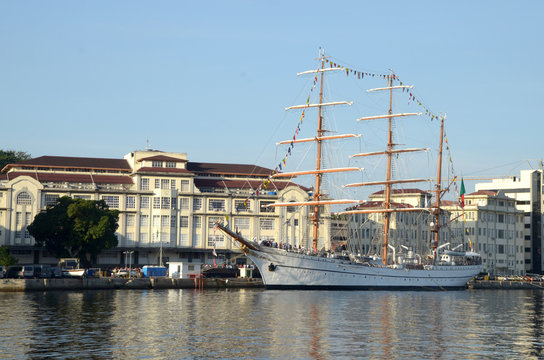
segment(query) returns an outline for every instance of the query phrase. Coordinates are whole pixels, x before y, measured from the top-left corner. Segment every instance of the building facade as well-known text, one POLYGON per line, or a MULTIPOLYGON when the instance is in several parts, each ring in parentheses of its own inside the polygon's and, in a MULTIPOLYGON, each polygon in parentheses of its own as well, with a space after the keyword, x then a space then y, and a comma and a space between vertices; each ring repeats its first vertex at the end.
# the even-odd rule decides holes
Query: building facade
POLYGON ((479 183, 475 185, 475 191, 483 190, 500 191, 510 198, 515 200, 515 207, 524 213, 524 228, 523 230, 525 271, 532 273, 542 273, 544 270, 544 259, 542 255, 543 245, 543 223, 542 219, 543 215, 544 200, 542 195, 543 191, 543 172, 541 168, 538 170, 522 170, 519 177, 511 177, 499 179, 494 179, 489 183, 479 183))
MULTIPOLYGON (((253 165, 189 162, 185 153, 171 153, 151 150, 131 152, 121 159, 44 156, 7 165, 0 175, 0 245, 7 245, 11 254, 19 258, 21 264, 40 263, 56 263, 56 259, 45 251, 34 247, 34 240, 26 229, 37 214, 62 196, 94 200, 104 200, 110 208, 119 210, 118 247, 104 252, 98 258, 98 265, 122 265, 128 262, 135 265, 158 264, 160 257, 163 262, 179 261, 211 263, 213 250, 225 261, 239 254, 238 247, 213 227, 217 221, 226 221, 250 240, 266 240, 289 243, 295 246, 308 247, 312 242, 310 211, 306 208, 266 206, 276 202, 300 202, 309 200, 309 190, 288 180, 275 180, 263 186, 272 170, 253 165)), ((329 248, 330 216, 325 216, 319 235, 320 247, 329 248)), ((323 213, 331 214, 326 207, 323 213)))
MULTIPOLYGON (((433 218, 428 210, 414 210, 414 211, 391 213, 388 243, 396 249, 397 254, 401 254, 403 250, 408 249, 419 254, 427 254, 430 248, 431 234, 431 225, 433 218)), ((384 225, 384 215, 380 213, 371 213, 369 214, 354 214, 347 217, 348 236, 350 240, 348 246, 353 252, 371 256, 377 255, 381 256, 384 225)), ((419 189, 394 189, 391 193, 391 208, 401 209, 414 208, 424 208, 430 206, 432 195, 419 189)), ((384 190, 369 195, 369 200, 358 205, 352 209, 367 210, 378 210, 384 208, 384 190)), ((446 230, 440 230, 442 240, 447 234, 446 230)), ((447 218, 443 214, 443 219, 447 218)))
POLYGON ((483 270, 493 275, 525 275, 524 246, 523 232, 524 228, 523 217, 523 211, 517 209, 513 200, 500 191, 480 191, 465 195, 465 203, 463 208, 458 202, 445 202, 443 208, 449 212, 451 226, 452 238, 462 238, 464 243, 469 243, 474 251, 478 252, 482 258, 483 270))

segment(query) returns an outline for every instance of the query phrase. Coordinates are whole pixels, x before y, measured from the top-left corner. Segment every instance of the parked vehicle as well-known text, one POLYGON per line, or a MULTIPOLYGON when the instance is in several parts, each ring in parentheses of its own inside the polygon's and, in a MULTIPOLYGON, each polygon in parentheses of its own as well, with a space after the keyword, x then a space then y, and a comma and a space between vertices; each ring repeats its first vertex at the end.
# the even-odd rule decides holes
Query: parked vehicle
POLYGON ((6 269, 4 266, 0 266, 0 278, 4 278, 5 275, 6 269))
POLYGON ((52 267, 50 268, 51 272, 51 278, 61 278, 63 277, 62 272, 62 270, 58 267, 52 267))
POLYGON ((17 278, 21 279, 24 278, 23 271, 23 266, 18 265, 14 265, 9 267, 8 268, 5 275, 6 278, 17 278))
POLYGON ((48 265, 39 265, 35 264, 33 265, 27 265, 23 266, 23 277, 28 279, 32 278, 36 279, 43 278, 51 278, 51 273, 50 266, 48 265))

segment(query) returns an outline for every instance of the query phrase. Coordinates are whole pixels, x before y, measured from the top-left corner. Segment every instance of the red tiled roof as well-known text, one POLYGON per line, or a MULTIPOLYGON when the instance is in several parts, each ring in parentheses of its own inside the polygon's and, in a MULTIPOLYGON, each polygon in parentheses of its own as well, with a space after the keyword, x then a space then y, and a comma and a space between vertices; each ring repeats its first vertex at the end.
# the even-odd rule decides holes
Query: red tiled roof
POLYGON ((137 170, 138 173, 169 173, 188 174, 192 174, 191 172, 186 169, 171 168, 157 167, 143 167, 137 170))
POLYGON ((479 190, 479 191, 468 194, 465 194, 465 198, 467 196, 478 195, 495 196, 497 196, 498 192, 497 191, 485 190, 479 190))
POLYGON ((30 172, 10 172, 3 175, 2 179, 12 180, 20 176, 28 176, 41 182, 59 182, 82 183, 112 184, 133 184, 132 178, 128 176, 118 175, 97 175, 83 174, 70 174, 30 172))
POLYGON ((139 160, 140 162, 145 160, 150 161, 160 161, 179 162, 188 162, 186 161, 188 160, 171 157, 164 155, 158 155, 154 156, 143 158, 139 160))
MULTIPOLYGON (((458 201, 445 200, 441 200, 440 204, 442 205, 440 206, 456 206, 460 207, 460 205, 458 201)), ((434 206, 436 206, 436 202, 435 201, 434 206)))
POLYGON ((234 175, 244 175, 267 176, 274 172, 270 169, 264 168, 256 165, 236 164, 210 163, 206 163, 188 162, 187 169, 192 172, 199 174, 211 174, 234 175))
POLYGON ((272 181, 266 190, 262 188, 263 181, 253 180, 249 181, 241 180, 232 180, 210 179, 195 179, 194 182, 196 187, 203 188, 224 188, 226 187, 230 189, 253 189, 255 190, 261 187, 261 191, 271 191, 278 190, 282 190, 289 186, 296 186, 304 190, 304 191, 308 191, 309 189, 291 182, 283 181, 272 181))
MULTIPOLYGON (((384 208, 384 201, 366 201, 364 202, 359 204, 355 206, 348 208, 348 210, 367 209, 384 208)), ((390 202, 391 208, 413 208, 413 206, 409 204, 390 202)))
POLYGON ((64 168, 87 168, 98 169, 121 170, 131 171, 129 164, 125 159, 95 158, 75 157, 49 156, 42 156, 33 159, 25 160, 13 164, 9 164, 2 170, 8 170, 9 168, 22 166, 39 167, 64 168))

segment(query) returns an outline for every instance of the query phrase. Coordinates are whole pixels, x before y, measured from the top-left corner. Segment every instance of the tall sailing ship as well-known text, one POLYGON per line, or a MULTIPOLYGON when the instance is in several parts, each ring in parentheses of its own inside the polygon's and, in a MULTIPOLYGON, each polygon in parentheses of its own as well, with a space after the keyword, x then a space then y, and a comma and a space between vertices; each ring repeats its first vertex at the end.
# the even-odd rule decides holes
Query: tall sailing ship
POLYGON ((447 249, 448 244, 439 245, 440 221, 440 200, 444 192, 441 186, 444 117, 440 117, 441 125, 435 195, 435 204, 429 208, 399 207, 392 206, 391 198, 393 185, 426 181, 422 179, 392 179, 392 159, 401 153, 422 151, 428 149, 398 149, 393 141, 393 119, 421 115, 420 113, 393 113, 392 104, 393 92, 412 88, 405 85, 394 85, 395 75, 392 71, 387 77, 387 86, 369 90, 389 92, 389 109, 387 114, 360 118, 356 121, 384 120, 388 121, 388 137, 386 150, 378 152, 354 154, 350 157, 385 156, 387 160, 385 181, 379 181, 348 184, 344 187, 376 186, 384 186, 384 196, 383 207, 378 209, 366 209, 354 206, 340 213, 346 215, 380 213, 383 217, 383 229, 381 251, 381 257, 368 257, 346 252, 340 253, 318 252, 318 243, 320 220, 320 207, 324 205, 355 204, 363 203, 358 200, 331 200, 322 193, 322 178, 324 174, 362 170, 355 167, 330 169, 322 167, 322 147, 324 142, 345 138, 361 136, 356 134, 328 135, 323 125, 323 109, 327 107, 352 103, 344 101, 328 102, 323 101, 323 81, 326 73, 330 71, 350 71, 337 65, 325 68, 326 57, 322 51, 319 58, 320 64, 319 69, 302 72, 296 75, 314 74, 315 78, 314 86, 318 81, 320 89, 318 102, 290 107, 286 110, 314 108, 318 109, 317 130, 315 138, 290 140, 283 143, 316 142, 316 170, 293 172, 274 172, 272 178, 286 177, 290 178, 301 175, 314 175, 315 183, 312 201, 295 203, 276 203, 270 206, 308 206, 312 208, 311 217, 313 228, 312 251, 276 247, 243 238, 240 233, 230 229, 227 224, 218 223, 217 228, 233 238, 240 245, 242 250, 259 268, 265 287, 271 289, 301 288, 306 289, 371 289, 390 288, 441 289, 464 288, 471 279, 482 270, 480 255, 472 251, 457 251, 447 249), (429 212, 434 218, 431 228, 433 239, 430 253, 425 256, 411 256, 400 259, 388 255, 393 247, 389 242, 390 224, 391 214, 408 211, 429 212))

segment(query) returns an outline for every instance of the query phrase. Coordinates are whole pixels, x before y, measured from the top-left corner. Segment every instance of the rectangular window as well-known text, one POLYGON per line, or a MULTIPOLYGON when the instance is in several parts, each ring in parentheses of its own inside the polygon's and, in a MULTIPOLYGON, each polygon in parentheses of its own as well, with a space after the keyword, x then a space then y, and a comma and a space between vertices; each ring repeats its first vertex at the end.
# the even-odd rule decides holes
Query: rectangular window
POLYGON ((504 214, 498 214, 498 222, 500 223, 504 223, 504 214))
POLYGON ((163 162, 161 161, 152 161, 152 167, 163 167, 163 162))
POLYGON ((210 199, 209 202, 208 207, 209 211, 224 211, 225 209, 225 200, 219 199, 210 199))
POLYGON ((171 179, 170 184, 170 188, 171 190, 175 190, 176 188, 176 181, 175 179, 171 179))
POLYGON ((202 225, 202 223, 201 216, 194 216, 193 219, 193 228, 198 229, 200 229, 202 225))
POLYGON ((46 194, 44 200, 45 206, 53 206, 56 204, 57 200, 59 197, 59 195, 46 194))
POLYGON ((149 215, 140 215, 140 227, 145 227, 149 226, 149 215))
POLYGON ((158 228, 160 224, 160 216, 158 215, 153 215, 153 226, 154 228, 158 228))
POLYGON ((247 212, 250 210, 251 204, 251 200, 235 200, 235 210, 238 212, 247 212))
POLYGON ((260 201, 260 212, 263 213, 273 213, 275 212, 275 208, 273 207, 267 207, 267 205, 270 205, 275 203, 272 201, 260 201))
POLYGON ((31 220, 31 213, 29 212, 25 212, 25 225, 29 225, 32 221, 31 220))
POLYGON ((188 216, 180 216, 180 227, 183 228, 187 228, 188 226, 188 216))
POLYGON ((224 239, 224 235, 220 234, 215 234, 217 235, 210 234, 208 237, 208 245, 209 247, 218 246, 223 246, 224 239))
POLYGON ((119 196, 114 196, 104 195, 102 198, 107 205, 111 208, 119 208, 119 196))
POLYGON ((181 234, 181 246, 189 246, 189 235, 187 234, 181 234))
POLYGON ((198 211, 202 209, 202 198, 193 198, 193 209, 194 211, 198 211))
POLYGON ((160 187, 160 179, 155 179, 154 182, 154 189, 159 189, 160 187))
POLYGON ((274 230, 274 219, 270 218, 260 218, 260 229, 263 230, 274 230))
POLYGON ((20 212, 16 212, 16 226, 20 226, 22 223, 22 213, 20 212))
POLYGON ((505 237, 505 232, 504 230, 500 230, 499 228, 498 233, 498 238, 500 239, 504 239, 505 237))
POLYGON ((161 179, 161 189, 169 189, 170 187, 170 180, 168 179, 161 179))
POLYGON ((177 217, 175 216, 171 216, 171 224, 170 224, 172 228, 175 228, 177 224, 177 217))
POLYGON ((165 228, 169 226, 169 216, 167 215, 162 215, 161 218, 161 227, 165 228))
POLYGON ((160 204, 161 198, 159 197, 153 197, 153 209, 160 209, 160 204))
POLYGON ((189 192, 189 180, 181 180, 181 191, 184 192, 189 192))
POLYGON ((170 204, 171 198, 167 197, 161 197, 161 208, 164 209, 170 209, 170 204))
POLYGON ((150 197, 148 196, 142 196, 140 199, 140 209, 149 209, 150 205, 150 197))
POLYGON ((134 196, 127 196, 126 201, 126 208, 129 209, 135 209, 136 207, 136 197, 134 196))
POLYGON ((189 210, 189 198, 180 198, 180 210, 189 210))
POLYGON ((216 223, 222 219, 219 217, 209 217, 208 220, 208 227, 209 229, 213 229, 214 228, 216 223))
POLYGON ((248 218, 235 218, 234 221, 234 225, 235 229, 244 230, 249 230, 250 228, 250 219, 248 218))
POLYGON ((140 190, 149 190, 149 178, 141 178, 140 183, 140 190))
POLYGON ((173 197, 172 199, 171 197, 171 209, 174 210, 176 209, 177 203, 177 199, 173 197))
POLYGON ((171 162, 167 161, 166 163, 165 161, 165 167, 168 168, 176 168, 176 164, 175 162, 171 162))
POLYGON ((135 215, 133 214, 127 214, 126 217, 127 222, 127 226, 131 227, 135 225, 135 215))

